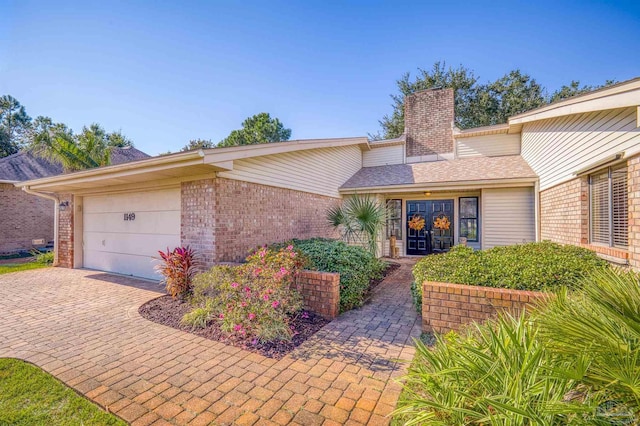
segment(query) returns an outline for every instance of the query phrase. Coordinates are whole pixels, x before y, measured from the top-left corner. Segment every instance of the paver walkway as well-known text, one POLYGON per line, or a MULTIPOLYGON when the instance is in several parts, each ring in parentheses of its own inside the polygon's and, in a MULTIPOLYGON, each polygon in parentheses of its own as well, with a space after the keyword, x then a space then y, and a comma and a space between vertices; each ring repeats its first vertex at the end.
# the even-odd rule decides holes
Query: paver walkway
POLYGON ((329 324, 299 348, 281 360, 275 360, 147 321, 138 314, 139 305, 158 296, 158 284, 94 271, 53 268, 0 275, 0 357, 15 357, 33 362, 96 402, 134 425, 189 424, 301 424, 305 426, 339 424, 387 424, 401 388, 393 379, 404 372, 406 364, 393 362, 397 359, 411 360, 414 354, 411 337, 419 337, 420 323, 410 300, 411 260, 402 260, 402 266, 377 287, 369 303, 360 309, 348 312, 329 324))

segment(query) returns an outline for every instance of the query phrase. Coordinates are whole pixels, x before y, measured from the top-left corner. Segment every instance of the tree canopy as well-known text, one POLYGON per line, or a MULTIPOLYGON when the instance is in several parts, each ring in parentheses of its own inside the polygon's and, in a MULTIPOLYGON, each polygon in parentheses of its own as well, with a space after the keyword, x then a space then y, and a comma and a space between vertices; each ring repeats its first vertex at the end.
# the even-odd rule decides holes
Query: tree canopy
POLYGON ((120 130, 109 133, 101 126, 96 123, 84 127, 80 133, 76 134, 67 126, 62 123, 55 123, 50 117, 40 116, 32 119, 18 100, 9 95, 5 95, 0 98, 0 158, 13 154, 22 149, 41 157, 60 164, 67 170, 80 170, 109 164, 111 152, 114 148, 133 146, 133 142, 124 135, 120 130))
POLYGON ((380 120, 381 131, 369 136, 375 139, 383 139, 399 137, 404 131, 404 100, 406 96, 418 91, 437 87, 454 89, 456 126, 462 129, 505 123, 509 117, 557 101, 615 83, 615 80, 607 80, 603 85, 597 86, 580 85, 580 81, 574 81, 549 94, 548 90, 541 85, 531 76, 517 69, 510 71, 493 82, 481 83, 473 71, 461 65, 457 68, 449 67, 443 62, 436 62, 430 70, 419 69, 416 78, 412 79, 410 73, 405 73, 397 82, 398 93, 391 95, 393 112, 380 120))
POLYGON ((194 139, 189 141, 189 143, 182 148, 181 151, 189 151, 197 149, 205 149, 212 148, 216 145, 210 140, 200 139, 194 139))
POLYGON ((16 153, 22 148, 28 138, 28 134, 31 124, 31 117, 28 116, 25 109, 17 99, 9 95, 4 95, 0 97, 0 158, 16 153))
POLYGON ((262 112, 244 120, 241 129, 233 130, 230 135, 218 143, 216 147, 226 147, 259 144, 286 141, 290 139, 292 130, 284 127, 282 122, 277 118, 271 118, 270 114, 262 112))

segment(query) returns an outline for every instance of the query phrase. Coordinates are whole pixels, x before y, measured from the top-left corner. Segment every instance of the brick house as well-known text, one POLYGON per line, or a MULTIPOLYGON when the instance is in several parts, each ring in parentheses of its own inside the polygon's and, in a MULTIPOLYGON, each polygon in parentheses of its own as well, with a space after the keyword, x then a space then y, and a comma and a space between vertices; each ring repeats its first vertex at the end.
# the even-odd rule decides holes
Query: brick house
MULTIPOLYGON (((63 174, 63 168, 59 165, 25 152, 19 152, 0 159, 0 254, 9 254, 43 247, 54 240, 54 233, 55 212, 59 209, 52 198, 46 198, 26 193, 15 185, 20 182, 63 174)), ((112 151, 111 160, 113 164, 118 164, 148 157, 148 155, 134 148, 119 148, 112 151)))
POLYGON ((370 141, 365 137, 295 141, 249 146, 198 150, 25 182, 18 185, 34 192, 58 196, 61 201, 59 228, 59 265, 67 267, 82 267, 154 278, 152 259, 159 249, 188 244, 200 251, 206 264, 239 260, 254 246, 294 238, 335 235, 324 219, 328 207, 353 194, 370 194, 393 211, 379 245, 380 254, 389 254, 390 236, 395 236, 400 255, 422 255, 443 251, 462 241, 477 249, 544 239, 586 246, 612 261, 640 268, 640 136, 639 125, 640 78, 552 104, 511 118, 506 124, 465 130, 454 128, 453 90, 435 89, 418 92, 406 98, 405 134, 394 140, 370 141), (425 218, 425 228, 417 231, 408 226, 412 218, 425 218))

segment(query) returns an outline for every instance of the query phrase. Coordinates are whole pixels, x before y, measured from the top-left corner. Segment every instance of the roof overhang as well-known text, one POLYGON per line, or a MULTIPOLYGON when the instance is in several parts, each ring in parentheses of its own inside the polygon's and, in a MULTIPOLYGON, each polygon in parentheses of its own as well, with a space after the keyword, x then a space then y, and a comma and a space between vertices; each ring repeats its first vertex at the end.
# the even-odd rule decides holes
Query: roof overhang
POLYGON ((640 78, 631 80, 614 85, 581 95, 572 97, 525 113, 510 117, 508 122, 511 130, 518 130, 526 123, 568 115, 593 112, 610 109, 633 107, 638 107, 640 104, 640 78))
POLYGON ((510 133, 510 127, 508 123, 496 125, 480 127, 463 130, 455 129, 453 135, 455 139, 465 138, 470 137, 490 135, 499 134, 505 134, 510 133))
POLYGON ((1 180, 0 178, 0 184, 15 184, 19 182, 20 181, 8 180, 1 180))
POLYGON ((462 181, 423 183, 418 183, 398 185, 377 186, 354 188, 342 188, 338 191, 344 195, 370 193, 400 193, 430 191, 465 191, 489 188, 535 186, 538 180, 537 176, 528 178, 521 178, 499 179, 462 181))
POLYGON ((32 190, 58 193, 87 191, 94 188, 115 187, 121 187, 128 184, 133 186, 152 181, 164 181, 192 176, 210 175, 216 172, 233 170, 233 160, 313 149, 340 147, 344 146, 357 145, 362 149, 368 149, 368 139, 365 137, 355 138, 291 141, 258 145, 189 151, 109 166, 21 182, 13 183, 19 187, 26 187, 32 190))

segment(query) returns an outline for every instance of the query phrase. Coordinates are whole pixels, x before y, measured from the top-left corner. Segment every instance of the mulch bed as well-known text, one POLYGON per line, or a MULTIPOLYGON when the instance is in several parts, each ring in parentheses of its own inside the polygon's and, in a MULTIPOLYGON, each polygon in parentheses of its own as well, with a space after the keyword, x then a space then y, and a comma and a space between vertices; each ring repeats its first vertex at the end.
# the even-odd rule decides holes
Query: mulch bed
POLYGON ((148 320, 184 331, 209 339, 257 353, 269 358, 280 359, 297 347, 326 325, 329 321, 311 312, 305 311, 290 320, 290 324, 293 328, 295 334, 290 342, 284 341, 262 342, 252 338, 243 339, 239 338, 231 338, 223 332, 215 321, 210 323, 204 328, 194 328, 180 324, 184 315, 192 310, 192 306, 185 302, 175 299, 167 295, 151 300, 139 308, 139 313, 148 320))
MULTIPOLYGON (((198 336, 257 353, 269 358, 280 359, 292 351, 330 322, 322 317, 310 311, 303 311, 298 315, 290 320, 290 324, 295 333, 290 342, 284 341, 262 342, 252 338, 243 339, 239 338, 231 338, 221 330, 218 324, 214 321, 210 323, 204 328, 194 328, 190 326, 181 324, 182 317, 194 308, 188 303, 166 295, 152 300, 142 305, 138 310, 141 316, 153 322, 194 334, 198 336)), ((398 264, 389 262, 389 267, 383 272, 383 277, 377 280, 372 280, 369 293, 388 275, 401 266, 398 264)))

